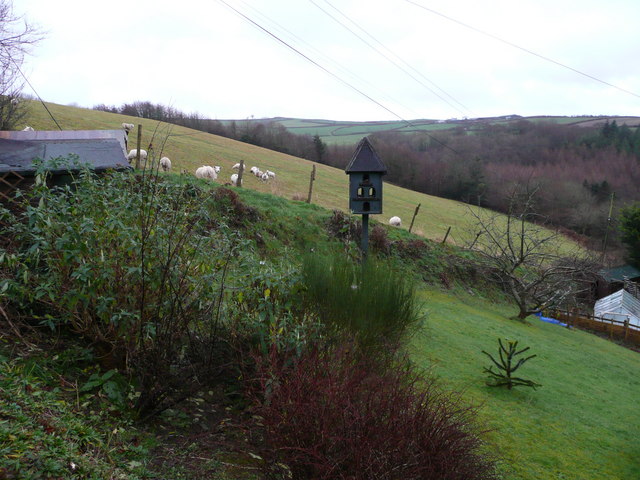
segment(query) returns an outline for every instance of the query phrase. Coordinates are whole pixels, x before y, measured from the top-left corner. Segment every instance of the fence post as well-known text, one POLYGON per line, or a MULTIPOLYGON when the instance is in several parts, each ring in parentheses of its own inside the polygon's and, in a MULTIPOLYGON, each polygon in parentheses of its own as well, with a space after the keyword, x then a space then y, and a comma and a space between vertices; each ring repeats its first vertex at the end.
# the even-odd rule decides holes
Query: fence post
POLYGON ((449 234, 451 230, 451 226, 449 226, 446 232, 444 239, 442 240, 442 244, 445 244, 449 234))
POLYGON ((236 182, 236 186, 239 187, 243 186, 242 185, 242 179, 244 171, 244 160, 242 159, 241 158, 240 165, 238 172, 238 177, 236 182))
POLYGON ((140 169, 140 159, 141 155, 140 148, 141 150, 142 129, 142 125, 140 124, 138 125, 137 136, 137 146, 136 161, 135 166, 136 170, 140 169))
POLYGON ((416 217, 420 208, 421 204, 418 204, 414 212, 414 213, 408 230, 410 234, 416 217))
POLYGON ((629 325, 629 320, 627 317, 624 322, 624 340, 627 341, 629 325))
POLYGON ((309 188, 307 200, 306 204, 307 203, 311 204, 312 193, 313 183, 315 179, 316 171, 316 166, 314 163, 312 170, 310 178, 309 188))

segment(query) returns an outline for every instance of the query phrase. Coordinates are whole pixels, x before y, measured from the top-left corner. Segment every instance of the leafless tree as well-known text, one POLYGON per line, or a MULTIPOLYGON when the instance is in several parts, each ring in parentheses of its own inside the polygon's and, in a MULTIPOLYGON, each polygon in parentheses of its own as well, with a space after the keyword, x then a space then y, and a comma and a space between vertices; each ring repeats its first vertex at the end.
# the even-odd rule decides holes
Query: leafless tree
POLYGON ((25 55, 29 52, 30 48, 42 38, 38 28, 29 23, 21 16, 14 14, 12 0, 0 0, 0 130, 8 130, 16 127, 25 114, 21 94, 24 83, 21 70, 25 55))
POLYGON ((470 210, 476 235, 472 246, 489 278, 500 285, 503 289, 515 302, 519 310, 515 318, 522 320, 531 314, 569 302, 573 302, 585 288, 589 288, 589 284, 583 280, 589 276, 587 270, 593 269, 593 263, 589 261, 584 251, 577 248, 570 250, 566 242, 562 242, 560 234, 544 226, 544 219, 533 212, 535 192, 527 192, 520 194, 514 192, 510 195, 507 215, 489 213, 479 210, 470 210))

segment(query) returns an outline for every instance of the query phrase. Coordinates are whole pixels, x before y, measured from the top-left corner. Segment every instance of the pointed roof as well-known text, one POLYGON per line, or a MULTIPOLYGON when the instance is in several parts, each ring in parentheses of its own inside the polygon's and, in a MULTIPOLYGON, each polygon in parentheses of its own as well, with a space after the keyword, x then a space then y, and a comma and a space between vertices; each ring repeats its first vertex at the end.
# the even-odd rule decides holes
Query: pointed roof
POLYGON ((387 168, 378 156, 367 137, 364 137, 360 142, 351 160, 345 170, 346 174, 360 172, 372 172, 385 174, 387 172, 387 168))

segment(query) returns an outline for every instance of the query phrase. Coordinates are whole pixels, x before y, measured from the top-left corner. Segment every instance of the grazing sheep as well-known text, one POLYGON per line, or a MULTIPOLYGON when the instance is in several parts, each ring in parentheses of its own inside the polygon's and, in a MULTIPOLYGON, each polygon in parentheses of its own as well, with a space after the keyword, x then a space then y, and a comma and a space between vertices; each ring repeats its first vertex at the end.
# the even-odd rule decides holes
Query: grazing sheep
POLYGON ((257 178, 260 178, 263 174, 263 172, 259 169, 257 169, 254 173, 257 178))
POLYGON ((135 126, 135 125, 130 123, 122 123, 121 125, 127 134, 136 127, 135 126))
POLYGON ((35 131, 32 127, 27 125, 22 131, 35 131))
POLYGON ((255 175, 257 174, 255 173, 259 171, 259 168, 255 166, 252 166, 250 170, 251 173, 255 175))
POLYGON ((273 171, 267 170, 266 173, 270 178, 275 178, 276 176, 276 175, 273 171))
POLYGON ((262 176, 261 174, 260 179, 264 182, 268 181, 270 179, 269 175, 265 172, 266 173, 262 173, 262 176))
POLYGON ((237 163, 233 165, 232 168, 234 170, 239 170, 240 166, 240 163, 237 163))
MULTIPOLYGON (((232 185, 237 186, 238 186, 238 174, 235 174, 235 173, 231 175, 230 178, 232 185)), ((240 185, 242 185, 242 180, 240 180, 240 185)))
POLYGON ((167 157, 162 157, 160 160, 160 166, 164 172, 169 171, 171 168, 171 160, 167 157))
POLYGON ((217 179, 217 173, 216 173, 214 168, 210 166, 202 166, 197 169, 196 170, 195 175, 197 178, 201 178, 215 180, 217 179))
POLYGON ((391 226, 395 226, 397 227, 401 226, 401 218, 397 216, 394 216, 389 219, 389 223, 391 226))
MULTIPOLYGON (((132 160, 135 160, 137 153, 137 149, 132 149, 127 156, 129 162, 130 164, 132 160)), ((143 163, 145 163, 147 159, 147 151, 143 149, 140 149, 140 158, 143 163)))

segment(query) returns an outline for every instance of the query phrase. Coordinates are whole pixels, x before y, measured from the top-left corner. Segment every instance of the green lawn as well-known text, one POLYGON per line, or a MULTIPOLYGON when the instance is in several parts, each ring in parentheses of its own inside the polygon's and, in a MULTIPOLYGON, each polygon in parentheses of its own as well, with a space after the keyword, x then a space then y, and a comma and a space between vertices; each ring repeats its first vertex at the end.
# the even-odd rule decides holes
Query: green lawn
POLYGON ((588 333, 542 322, 531 316, 527 325, 507 318, 516 311, 503 304, 463 293, 453 298, 450 292, 430 289, 423 292, 427 317, 425 328, 412 342, 412 355, 418 363, 438 376, 447 387, 464 393, 465 398, 482 406, 481 417, 493 431, 489 436, 492 445, 504 458, 505 478, 524 480, 559 479, 589 480, 594 479, 627 480, 640 478, 640 419, 638 407, 640 396, 640 354, 588 333), (535 390, 521 386, 511 391, 486 386, 483 368, 491 362, 481 351, 485 350, 496 356, 498 337, 520 341, 519 347, 529 346, 536 357, 525 364, 517 373, 544 386, 535 390))

